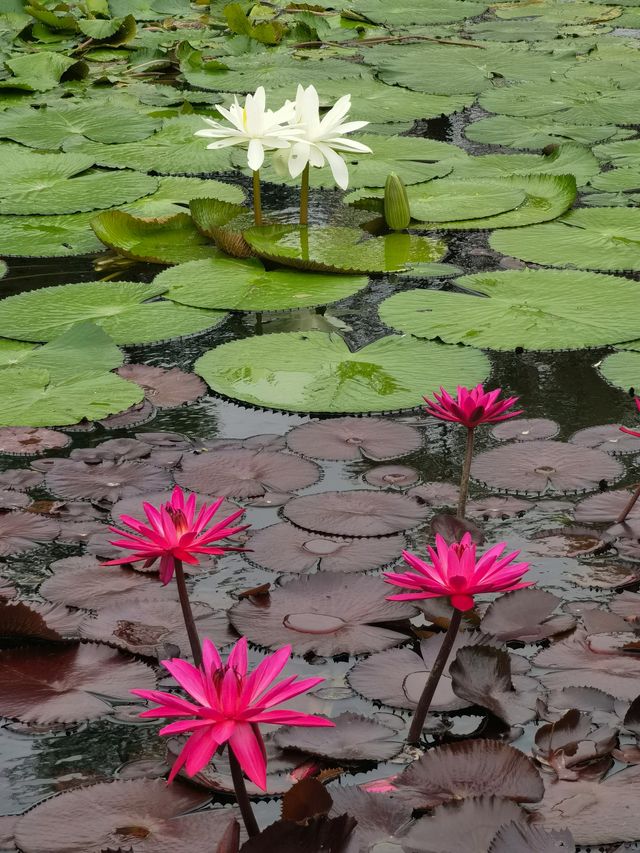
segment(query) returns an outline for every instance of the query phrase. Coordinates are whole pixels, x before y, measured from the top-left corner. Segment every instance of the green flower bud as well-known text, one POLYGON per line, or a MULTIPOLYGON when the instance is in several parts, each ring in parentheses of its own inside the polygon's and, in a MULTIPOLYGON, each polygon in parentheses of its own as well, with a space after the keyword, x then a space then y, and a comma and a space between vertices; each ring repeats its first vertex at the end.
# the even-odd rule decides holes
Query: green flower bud
POLYGON ((394 173, 390 173, 387 178, 385 186, 384 197, 384 215, 387 226, 393 230, 402 230, 407 228, 411 222, 411 217, 408 197, 404 183, 400 177, 394 173))

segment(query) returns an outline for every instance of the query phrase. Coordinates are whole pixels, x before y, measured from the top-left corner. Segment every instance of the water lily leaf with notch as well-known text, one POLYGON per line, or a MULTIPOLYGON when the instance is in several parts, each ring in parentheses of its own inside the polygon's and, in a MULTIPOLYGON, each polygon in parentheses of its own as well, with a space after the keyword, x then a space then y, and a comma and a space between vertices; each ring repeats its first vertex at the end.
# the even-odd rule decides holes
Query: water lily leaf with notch
POLYGON ((417 7, 411 0, 402 0, 402 2, 395 2, 392 6, 384 0, 357 0, 348 7, 353 11, 365 16, 374 22, 389 25, 428 25, 460 21, 468 17, 473 17, 483 14, 487 8, 487 4, 483 2, 472 2, 472 0, 443 0, 435 6, 426 5, 417 7))
POLYGON ((30 154, 14 156, 14 151, 5 152, 3 160, 6 170, 0 176, 0 214, 40 214, 44 215, 67 214, 99 209, 127 203, 154 192, 158 186, 157 179, 145 174, 128 170, 115 173, 89 169, 92 165, 92 158, 74 154, 30 154))
POLYGON ((627 279, 582 271, 525 269, 478 273, 456 279, 457 285, 476 294, 422 289, 397 293, 385 300, 380 307, 380 316, 388 326, 424 338, 438 338, 447 343, 461 343, 476 347, 503 350, 522 348, 528 350, 578 349, 617 343, 624 339, 634 340, 640 335, 640 308, 638 284, 627 279))
POLYGON ((391 234, 376 238, 357 228, 339 227, 303 227, 292 225, 275 225, 271 226, 255 226, 244 231, 244 237, 258 255, 271 261, 301 269, 348 273, 370 273, 403 270, 414 263, 439 261, 446 254, 446 247, 443 242, 402 233, 391 234))
POLYGON ((490 246, 495 250, 526 261, 545 265, 610 271, 640 270, 640 209, 605 208, 583 208, 571 210, 556 221, 515 230, 499 230, 490 236, 490 246))
POLYGON ((621 388, 626 391, 632 390, 640 390, 640 352, 618 352, 610 355, 606 356, 598 366, 599 371, 605 379, 613 385, 621 388))
POLYGON ((105 251, 105 247, 97 238, 89 226, 89 222, 95 215, 95 211, 86 213, 52 216, 17 216, 9 215, 0 217, 0 254, 11 257, 60 257, 105 251))
POLYGON ((159 121, 139 110, 115 100, 83 102, 63 101, 51 106, 45 105, 39 108, 11 109, 0 114, 0 137, 7 138, 31 147, 51 149, 58 148, 69 138, 79 136, 101 143, 125 143, 147 138, 162 125, 159 121))
POLYGON ((368 285, 368 276, 351 276, 311 273, 288 269, 267 271, 258 259, 243 260, 221 257, 200 261, 194 261, 166 270, 156 277, 155 283, 167 290, 166 297, 178 303, 202 308, 244 311, 275 311, 318 306, 342 300, 368 285))
POLYGON ((78 28, 82 33, 98 43, 115 47, 126 44, 136 36, 136 21, 134 15, 127 15, 126 17, 106 19, 93 18, 79 19, 78 28))
POLYGON ((637 168, 640 164, 640 145, 638 139, 633 139, 626 141, 608 143, 594 147, 594 154, 603 161, 610 163, 617 167, 626 167, 637 168))
POLYGON ((414 408, 421 404, 422 396, 443 386, 453 390, 458 384, 475 385, 489 374, 489 361, 480 351, 450 347, 401 336, 387 336, 353 353, 341 337, 313 331, 302 333, 280 333, 230 342, 212 349, 196 362, 195 369, 215 392, 256 406, 312 413, 339 413, 380 412, 414 408))
POLYGON ((600 173, 592 178, 590 182, 590 187, 597 190, 605 192, 623 192, 633 190, 640 190, 640 163, 635 166, 620 168, 615 168, 609 171, 600 173))
POLYGON ((581 23, 608 21, 617 17, 621 14, 621 8, 614 6, 593 4, 595 3, 573 2, 568 8, 565 3, 554 0, 520 0, 520 2, 506 2, 496 4, 493 8, 495 15, 501 19, 510 19, 526 17, 542 17, 546 20, 565 24, 570 22, 581 23))
POLYGON ((4 65, 11 72, 13 76, 0 80, 0 89, 16 89, 28 92, 45 92, 54 88, 61 82, 70 79, 81 79, 87 76, 89 70, 87 63, 69 58, 61 54, 48 51, 41 51, 35 54, 19 55, 5 61, 4 65))
POLYGON ((601 170, 601 164, 587 147, 569 142, 554 148, 549 154, 490 154, 472 157, 454 162, 453 178, 492 178, 510 176, 556 175, 561 176, 574 175, 577 185, 584 185, 601 170))
POLYGON ((250 258, 253 254, 253 250, 246 241, 243 235, 244 230, 253 226, 255 221, 254 217, 247 207, 241 204, 209 198, 195 198, 190 201, 189 207, 194 223, 200 232, 214 241, 222 251, 235 258, 250 258))
POLYGON ((115 343, 122 345, 149 343, 197 333, 217 324, 227 316, 221 313, 188 308, 167 300, 148 302, 166 292, 166 286, 157 283, 148 284, 122 281, 114 282, 97 281, 63 285, 28 291, 7 298, 1 302, 0 335, 30 341, 50 341, 79 322, 91 321, 105 329, 115 343))
POLYGON ((134 260, 166 265, 177 264, 192 260, 217 257, 220 253, 196 228, 190 216, 185 213, 179 213, 172 216, 155 219, 138 218, 124 211, 112 210, 100 214, 91 220, 91 226, 98 237, 104 244, 121 254, 134 260))
POLYGON ((181 18, 190 17, 193 13, 193 8, 188 0, 109 0, 109 7, 113 15, 122 16, 130 13, 138 20, 150 20, 154 21, 166 17, 181 18))
MULTIPOLYGON (((127 212, 147 218, 161 218, 185 211, 192 201, 197 198, 199 202, 239 205, 244 200, 245 194, 241 187, 216 180, 206 180, 190 177, 169 176, 159 178, 159 185, 156 192, 126 206, 127 212)), ((199 224, 194 215, 194 223, 206 234, 199 224)))
POLYGON ((464 133, 468 139, 480 143, 500 145, 515 148, 536 149, 569 141, 573 141, 585 145, 591 145, 608 140, 625 138, 632 133, 631 129, 618 128, 615 124, 591 125, 577 124, 564 121, 560 122, 553 117, 534 117, 498 115, 477 120, 467 127, 464 133))

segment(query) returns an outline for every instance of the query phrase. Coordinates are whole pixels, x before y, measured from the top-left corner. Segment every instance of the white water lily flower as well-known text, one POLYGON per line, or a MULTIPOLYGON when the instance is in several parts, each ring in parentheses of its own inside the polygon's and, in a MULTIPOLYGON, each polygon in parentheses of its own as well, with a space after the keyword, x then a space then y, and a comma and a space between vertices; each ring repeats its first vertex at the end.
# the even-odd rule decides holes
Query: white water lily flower
POLYGON ((205 117, 202 118, 210 127, 194 132, 196 136, 217 139, 208 145, 207 149, 219 149, 231 146, 248 144, 248 167, 254 171, 259 170, 263 164, 266 150, 289 148, 292 141, 300 137, 301 131, 293 126, 295 118, 295 106, 288 100, 284 106, 275 112, 266 108, 266 96, 264 87, 259 87, 253 95, 247 95, 244 107, 239 103, 236 96, 229 110, 217 105, 218 112, 231 123, 232 128, 205 117))
POLYGON ((312 84, 306 90, 300 84, 297 89, 295 105, 295 122, 293 127, 303 131, 298 139, 294 139, 289 153, 288 164, 290 175, 295 178, 300 175, 308 164, 314 167, 322 167, 327 162, 331 169, 336 185, 345 190, 348 186, 348 170, 346 162, 338 152, 373 153, 369 147, 361 143, 345 138, 344 135, 360 129, 370 123, 366 121, 343 122, 351 108, 351 96, 347 94, 340 98, 332 108, 321 119, 318 93, 312 84))

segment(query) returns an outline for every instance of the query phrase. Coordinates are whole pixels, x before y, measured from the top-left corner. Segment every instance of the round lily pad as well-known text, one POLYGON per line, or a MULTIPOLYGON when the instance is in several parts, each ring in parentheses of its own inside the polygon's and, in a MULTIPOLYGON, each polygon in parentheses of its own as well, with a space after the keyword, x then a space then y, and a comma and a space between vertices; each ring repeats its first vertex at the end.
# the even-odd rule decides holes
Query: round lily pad
POLYGON ((522 269, 478 273, 457 279, 456 284, 476 294, 422 289, 397 293, 381 304, 380 315, 386 324, 401 331, 425 338, 438 338, 448 343, 463 343, 471 346, 502 350, 521 348, 529 350, 575 349, 614 343, 640 337, 640 304, 637 284, 624 278, 579 271, 541 270, 522 269))
POLYGON ((303 424, 290 431, 286 439, 288 447, 295 452, 316 459, 339 460, 357 460, 363 456, 378 461, 406 455, 419 450, 422 444, 422 436, 414 427, 388 419, 376 418, 333 418, 328 420, 303 424))
POLYGON ((423 397, 442 385, 451 389, 460 384, 471 386, 483 380, 489 373, 489 361, 481 352, 419 341, 410 337, 390 336, 378 340, 353 353, 341 337, 312 331, 273 334, 230 342, 209 351, 196 362, 195 369, 215 392, 256 406, 313 413, 381 412, 414 408, 420 405, 423 397))
POLYGON ((367 285, 369 279, 365 276, 350 276, 313 273, 284 269, 267 271, 258 259, 243 260, 226 257, 217 257, 206 260, 189 262, 161 272, 155 279, 155 283, 167 289, 166 297, 181 304, 202 308, 244 311, 274 311, 318 306, 345 299, 367 285))
POLYGON ((604 378, 610 383, 627 391, 635 390, 640 388, 640 352, 626 351, 619 351, 605 357, 598 365, 598 369, 604 378))
POLYGON ((137 384, 144 390, 145 396, 150 401, 158 408, 170 408, 194 401, 203 395, 206 391, 206 387, 203 381, 193 374, 184 372, 178 368, 167 369, 141 364, 133 364, 129 363, 122 366, 117 372, 121 377, 137 384))
POLYGON ((60 257, 103 252, 105 247, 90 228, 89 223, 96 214, 93 212, 53 216, 36 215, 32 216, 0 216, 0 254, 10 257, 60 257))
POLYGON ((22 456, 34 456, 51 449, 60 449, 70 444, 70 438, 63 433, 57 431, 44 428, 14 427, 0 428, 0 453, 9 455, 22 456))
POLYGON ((103 328, 117 344, 128 345, 153 342, 197 333, 216 325, 226 317, 224 313, 181 306, 167 300, 149 302, 164 292, 165 288, 160 285, 129 282, 104 282, 100 281, 63 285, 28 291, 3 300, 0 322, 0 334, 18 339, 33 341, 50 341, 79 322, 90 320, 103 328))

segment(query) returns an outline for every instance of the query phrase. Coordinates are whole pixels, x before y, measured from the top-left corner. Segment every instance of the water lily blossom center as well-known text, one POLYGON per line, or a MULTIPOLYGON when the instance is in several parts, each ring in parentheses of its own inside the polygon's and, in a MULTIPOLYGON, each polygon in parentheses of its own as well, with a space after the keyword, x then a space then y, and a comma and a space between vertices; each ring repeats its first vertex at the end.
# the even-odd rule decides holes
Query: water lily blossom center
POLYGON ((522 410, 514 411, 508 411, 517 403, 518 397, 510 397, 502 400, 498 399, 503 391, 499 388, 487 393, 481 383, 474 388, 469 389, 458 385, 456 398, 452 397, 444 388, 440 388, 440 393, 433 393, 434 400, 423 397, 426 403, 425 412, 429 415, 445 421, 460 423, 469 429, 473 429, 481 424, 501 422, 522 414, 522 410))

